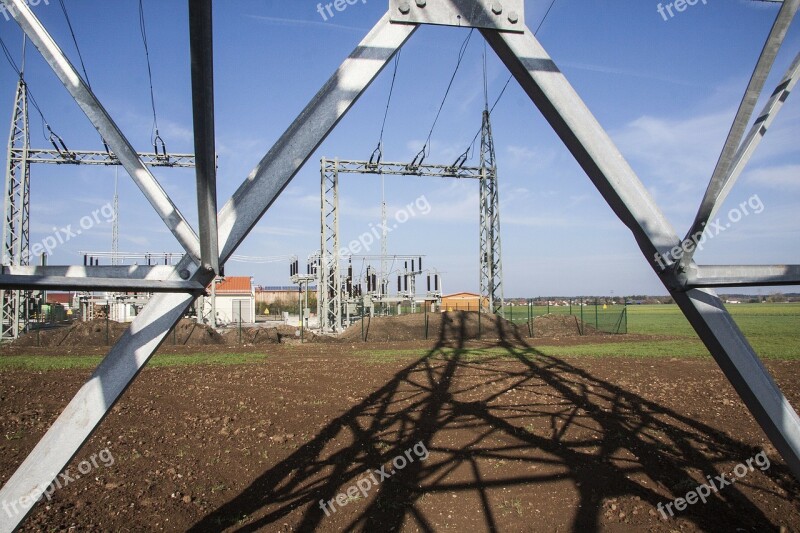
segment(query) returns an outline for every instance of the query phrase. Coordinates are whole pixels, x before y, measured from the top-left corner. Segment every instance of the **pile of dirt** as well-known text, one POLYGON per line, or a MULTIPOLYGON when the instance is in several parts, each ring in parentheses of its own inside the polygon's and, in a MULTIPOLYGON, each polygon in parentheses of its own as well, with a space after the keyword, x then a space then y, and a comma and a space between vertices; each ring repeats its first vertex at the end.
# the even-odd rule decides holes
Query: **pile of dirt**
POLYGON ((164 343, 166 345, 174 344, 195 346, 206 345, 221 345, 226 344, 225 339, 211 327, 203 324, 198 324, 195 320, 183 318, 176 326, 173 332, 170 333, 164 343))
MULTIPOLYGON (((243 327, 241 331, 241 344, 262 345, 277 344, 281 342, 276 328, 267 328, 243 327)), ((231 345, 240 344, 239 328, 232 328, 219 331, 226 344, 231 345)))
MULTIPOLYGON (((275 327, 242 327, 240 338, 239 327, 222 330, 220 332, 226 344, 231 345, 269 345, 274 344, 300 342, 301 338, 299 328, 282 324, 275 327)), ((303 342, 316 342, 317 336, 307 329, 303 333, 303 342)))
MULTIPOLYGON (((500 317, 484 314, 479 317, 477 312, 461 311, 451 311, 442 313, 427 313, 427 338, 451 342, 477 338, 494 339, 515 339, 527 335, 527 331, 500 317)), ((364 335, 369 342, 389 342, 425 339, 426 317, 424 313, 406 315, 365 318, 363 325, 364 335)), ((346 342, 363 340, 361 322, 356 322, 338 337, 346 342)))
POLYGON ((96 319, 88 322, 76 322, 69 326, 31 331, 22 335, 13 343, 15 346, 32 347, 40 346, 45 347, 68 347, 91 346, 104 346, 115 343, 129 325, 102 319, 96 319))
MULTIPOLYGON (((91 321, 81 322, 75 322, 69 326, 32 331, 20 336, 12 345, 21 347, 92 347, 113 345, 127 328, 130 324, 102 319, 96 319, 91 321)), ((187 345, 192 346, 225 344, 225 340, 211 328, 189 319, 182 319, 175 328, 174 332, 170 333, 164 341, 164 345, 187 345)))
POLYGON ((575 316, 571 315, 561 315, 549 314, 540 316, 534 318, 533 323, 533 331, 534 337, 572 337, 581 335, 579 319, 575 316))

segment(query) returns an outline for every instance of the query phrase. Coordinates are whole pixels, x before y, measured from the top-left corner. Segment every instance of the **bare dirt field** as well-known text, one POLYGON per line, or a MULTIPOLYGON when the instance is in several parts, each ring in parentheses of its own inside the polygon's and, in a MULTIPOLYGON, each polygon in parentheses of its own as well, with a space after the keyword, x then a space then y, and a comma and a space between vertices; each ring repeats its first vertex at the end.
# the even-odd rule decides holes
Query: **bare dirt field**
MULTIPOLYGON (((213 345, 204 349, 266 353, 264 361, 237 365, 195 365, 146 368, 66 470, 75 479, 35 507, 22 531, 457 531, 800 531, 800 488, 711 358, 553 357, 546 348, 576 343, 572 338, 527 339, 500 329, 496 339, 466 340, 467 324, 444 323, 430 341, 347 341, 240 347, 213 345), (665 520, 657 509, 717 475, 735 479, 734 468, 764 450, 770 467, 753 469, 716 493, 665 520), (113 457, 113 465, 100 464, 79 476, 82 461, 106 448, 113 457)), ((5 482, 89 375, 87 370, 29 371, 0 371, 0 481, 5 482)), ((800 361, 769 361, 768 366, 793 404, 800 405, 800 361)), ((166 350, 190 357, 198 348, 175 346, 166 350)), ((59 357, 55 348, 29 348, 27 352, 59 357)), ((103 348, 85 348, 84 353, 104 353, 103 348)))

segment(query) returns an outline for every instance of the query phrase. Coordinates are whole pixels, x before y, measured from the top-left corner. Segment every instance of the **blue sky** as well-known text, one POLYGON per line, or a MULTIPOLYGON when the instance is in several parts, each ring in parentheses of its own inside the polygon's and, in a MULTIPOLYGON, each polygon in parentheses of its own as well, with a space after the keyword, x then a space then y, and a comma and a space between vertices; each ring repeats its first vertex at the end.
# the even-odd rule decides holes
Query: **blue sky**
MULTIPOLYGON (((617 144, 681 235, 688 230, 745 87, 779 4, 737 0, 699 2, 665 22, 651 0, 557 1, 537 36, 617 144)), ((666 293, 626 230, 513 80, 492 116, 500 184, 502 241, 506 296, 661 294, 666 293)), ((385 10, 386 0, 360 2, 324 21, 311 1, 243 0, 215 2, 217 137, 220 205, 224 202, 385 10)), ((757 195, 764 210, 747 215, 710 241, 696 257, 699 263, 796 263, 799 247, 800 158, 798 152, 800 105, 795 95, 787 103, 720 214, 757 195)), ((94 91, 137 149, 149 152, 152 119, 136 1, 66 1, 94 91)), ((426 255, 425 265, 442 271, 445 292, 478 289, 478 183, 388 176, 385 185, 390 214, 423 195, 431 207, 427 215, 418 214, 389 234, 389 253, 426 255)), ((392 73, 388 67, 300 172, 237 252, 251 256, 308 255, 319 247, 319 158, 367 159, 377 142, 392 73)), ((423 26, 403 49, 384 139, 384 160, 410 161, 423 144, 450 77, 466 30, 423 26)), ((170 152, 193 151, 186 2, 144 0, 160 130, 170 152)), ((37 165, 32 170, 32 243, 112 200, 114 169, 37 165)), ((483 39, 474 33, 432 139, 429 162, 450 163, 465 150, 481 123, 483 39)), ((100 149, 98 135, 35 50, 29 47, 25 77, 51 125, 71 149, 100 149)), ((125 251, 176 251, 180 248, 125 173, 120 170, 120 250, 125 251)), ((349 175, 341 181, 341 236, 344 244, 380 222, 381 178, 349 175)), ((111 250, 111 225, 104 222, 55 249, 49 264, 80 264, 79 250, 111 250)), ((155 174, 189 219, 196 220, 193 170, 156 169, 155 174)), ((78 57, 56 0, 32 8, 75 64, 78 57)), ((263 285, 288 285, 288 264, 230 263, 226 274, 251 275, 263 285)), ((770 92, 800 46, 800 27, 793 25, 767 84, 770 92)), ((0 64, 0 108, 10 115, 16 79, 11 68, 0 64)), ((488 49, 489 98, 493 101, 508 77, 507 70, 488 49)), ((0 18, 0 35, 18 59, 22 36, 15 23, 0 18)), ((536 28, 550 1, 525 1, 527 25, 536 28)), ((47 147, 37 115, 31 110, 32 146, 47 147)))

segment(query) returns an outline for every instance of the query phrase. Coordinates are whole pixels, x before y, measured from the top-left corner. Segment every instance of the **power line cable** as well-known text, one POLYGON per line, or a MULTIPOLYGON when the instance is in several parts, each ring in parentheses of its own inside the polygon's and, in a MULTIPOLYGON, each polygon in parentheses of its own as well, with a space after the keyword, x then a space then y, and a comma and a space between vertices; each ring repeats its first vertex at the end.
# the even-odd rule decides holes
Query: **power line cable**
MULTIPOLYGON (((481 127, 475 135, 466 151, 461 155, 457 161, 462 163, 472 157, 475 144, 482 130, 481 127)), ((489 115, 491 115, 497 105, 500 101, 514 75, 509 75, 502 89, 489 110, 489 115)), ((557 0, 552 0, 542 19, 534 32, 534 36, 536 36, 548 17, 553 7, 557 0)), ((484 73, 485 95, 485 104, 488 104, 488 95, 486 87, 486 66, 485 43, 484 41, 484 73)))
POLYGON ((159 143, 163 150, 163 155, 166 155, 166 148, 163 140, 160 136, 159 132, 154 94, 153 81, 150 57, 146 29, 143 1, 139 0, 138 6, 139 8, 139 19, 140 31, 144 47, 147 67, 152 112, 153 116, 153 130, 151 133, 151 139, 156 155, 159 153, 159 143))
POLYGON ((379 163, 382 157, 382 142, 386 123, 393 93, 399 62, 401 49, 397 51, 394 62, 394 66, 390 89, 386 105, 378 142, 377 146, 370 158, 370 163, 374 162, 373 159, 377 154, 376 164, 379 163))
POLYGON ((0 45, 9 64, 15 72, 24 85, 26 90, 28 99, 31 103, 39 115, 41 120, 44 139, 53 143, 57 150, 68 152, 62 140, 52 129, 45 117, 28 84, 24 81, 24 77, 21 70, 14 60, 1 36, 0 39, 0 45), (61 143, 61 148, 56 146, 56 142, 61 143), (45 135, 45 128, 50 135, 45 135))
POLYGON ((538 34, 538 32, 541 28, 547 19, 548 16, 551 10, 556 2, 556 0, 552 0, 546 12, 534 33, 534 36, 538 34))
MULTIPOLYGON (((77 52, 81 67, 87 87, 92 90, 91 84, 82 54, 68 13, 65 5, 64 0, 59 0, 60 6, 65 17, 69 31, 71 35, 75 48, 77 52)), ((110 148, 101 134, 100 138, 106 152, 110 154, 110 148)))
POLYGON ((461 46, 455 68, 449 82, 443 98, 441 102, 428 135, 425 143, 419 153, 414 158, 410 166, 421 165, 425 158, 429 152, 429 146, 433 132, 437 123, 450 91, 465 54, 468 45, 475 28, 471 29, 461 46))
POLYGON ((91 89, 91 84, 89 78, 79 46, 65 4, 63 0, 59 0, 60 5, 68 26, 69 31, 71 35, 74 45, 76 49, 87 86, 91 89))

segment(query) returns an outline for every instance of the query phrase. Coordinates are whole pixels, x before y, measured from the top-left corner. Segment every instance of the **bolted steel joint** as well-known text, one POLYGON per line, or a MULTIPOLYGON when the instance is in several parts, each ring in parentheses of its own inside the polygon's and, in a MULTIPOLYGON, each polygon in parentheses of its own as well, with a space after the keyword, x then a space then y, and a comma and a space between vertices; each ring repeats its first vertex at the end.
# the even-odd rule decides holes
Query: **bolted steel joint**
POLYGON ((191 274, 190 274, 189 270, 185 269, 183 269, 179 272, 179 276, 184 280, 188 280, 189 279, 191 274))
POLYGON ((502 5, 498 2, 493 2, 491 7, 492 11, 495 15, 499 15, 502 14, 503 9, 502 5))
POLYGON ((410 4, 406 1, 404 1, 399 4, 398 8, 401 14, 407 15, 410 11, 410 4))
POLYGON ((515 24, 519 21, 519 17, 517 13, 518 12, 512 11, 508 13, 508 19, 509 23, 514 24, 515 24))
POLYGON ((668 290, 678 292, 684 292, 688 290, 690 281, 693 277, 691 271, 687 271, 687 268, 677 262, 676 262, 657 272, 668 290))
POLYGON ((427 3, 426 0, 416 0, 416 3, 417 7, 423 8, 426 7, 427 3))

